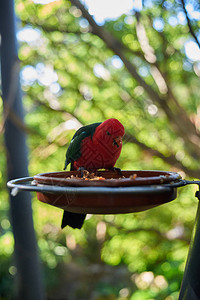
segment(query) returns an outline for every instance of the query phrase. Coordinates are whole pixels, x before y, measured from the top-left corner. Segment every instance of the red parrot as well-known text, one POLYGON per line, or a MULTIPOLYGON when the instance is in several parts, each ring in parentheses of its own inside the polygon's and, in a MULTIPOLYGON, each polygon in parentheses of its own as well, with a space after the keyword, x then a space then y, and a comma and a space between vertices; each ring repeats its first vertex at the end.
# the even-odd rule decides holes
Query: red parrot
MULTIPOLYGON (((123 125, 116 119, 112 118, 100 123, 94 123, 90 125, 84 126, 77 130, 73 137, 67 150, 66 155, 65 169, 70 162, 71 164, 71 170, 85 169, 89 171, 93 170, 102 169, 110 169, 114 168, 114 166, 120 154, 122 146, 122 138, 125 132, 123 125)), ((74 228, 81 228, 83 224, 86 214, 80 214, 64 211, 61 228, 63 228, 68 225, 74 228)))

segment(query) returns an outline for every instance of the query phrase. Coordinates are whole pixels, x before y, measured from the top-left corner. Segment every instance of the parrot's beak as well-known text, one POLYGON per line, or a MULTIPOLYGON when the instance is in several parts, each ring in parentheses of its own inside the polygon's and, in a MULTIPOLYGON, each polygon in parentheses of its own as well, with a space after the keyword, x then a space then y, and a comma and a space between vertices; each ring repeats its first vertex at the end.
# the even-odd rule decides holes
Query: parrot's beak
POLYGON ((122 143, 122 137, 120 136, 117 137, 113 139, 113 144, 117 146, 118 148, 122 143))

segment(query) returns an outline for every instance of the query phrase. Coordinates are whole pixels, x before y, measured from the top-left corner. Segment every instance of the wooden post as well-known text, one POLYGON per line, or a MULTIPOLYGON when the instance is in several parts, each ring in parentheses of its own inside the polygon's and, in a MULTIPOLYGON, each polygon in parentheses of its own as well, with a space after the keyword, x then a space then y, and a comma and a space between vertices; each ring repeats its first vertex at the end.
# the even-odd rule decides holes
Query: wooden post
MULTIPOLYGON (((192 238, 190 243, 190 247, 187 261, 183 279, 179 297, 179 300, 199 300, 200 298, 200 286, 199 282, 200 276, 200 204, 199 202, 195 223, 192 238)), ((200 201, 200 191, 197 191, 196 196, 200 201)))

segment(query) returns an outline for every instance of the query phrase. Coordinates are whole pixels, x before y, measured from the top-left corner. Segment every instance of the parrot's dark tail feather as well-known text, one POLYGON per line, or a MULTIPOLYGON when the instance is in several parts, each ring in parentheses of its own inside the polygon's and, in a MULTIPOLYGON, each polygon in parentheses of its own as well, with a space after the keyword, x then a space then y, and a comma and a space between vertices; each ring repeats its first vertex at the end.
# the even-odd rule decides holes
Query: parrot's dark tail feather
POLYGON ((62 220, 61 227, 62 229, 68 225, 69 226, 73 228, 76 228, 81 229, 82 226, 84 222, 86 216, 85 214, 71 213, 73 212, 64 211, 62 220))

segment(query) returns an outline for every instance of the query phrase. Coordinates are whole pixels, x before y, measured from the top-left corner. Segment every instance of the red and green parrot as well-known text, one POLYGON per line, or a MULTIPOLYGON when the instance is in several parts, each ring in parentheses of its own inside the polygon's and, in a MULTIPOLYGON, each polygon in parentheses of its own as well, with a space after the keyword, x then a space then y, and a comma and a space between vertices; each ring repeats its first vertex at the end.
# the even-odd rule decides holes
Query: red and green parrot
MULTIPOLYGON (((122 138, 125 132, 123 125, 116 119, 112 118, 100 123, 93 123, 93 124, 84 126, 77 130, 72 139, 67 150, 66 154, 66 158, 65 165, 64 169, 66 169, 67 165, 71 163, 71 170, 85 169, 89 171, 100 169, 113 169, 116 162, 119 157, 121 151, 122 145, 122 138)), ((61 229, 68 225, 74 228, 81 228, 84 222, 86 215, 64 211, 62 220, 61 229)))

